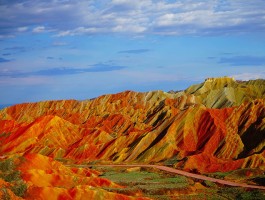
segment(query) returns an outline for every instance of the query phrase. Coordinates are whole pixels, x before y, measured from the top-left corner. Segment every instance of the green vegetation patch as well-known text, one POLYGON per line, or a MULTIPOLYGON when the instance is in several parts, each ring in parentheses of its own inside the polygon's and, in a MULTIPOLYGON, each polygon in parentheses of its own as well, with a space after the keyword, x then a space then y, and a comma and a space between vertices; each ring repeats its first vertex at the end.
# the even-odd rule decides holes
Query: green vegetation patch
POLYGON ((168 199, 171 193, 174 193, 174 191, 182 190, 186 190, 189 186, 189 181, 186 177, 182 176, 175 175, 173 176, 171 175, 148 171, 144 170, 128 172, 124 170, 113 170, 109 169, 109 170, 104 172, 101 176, 102 178, 106 178, 112 181, 121 185, 126 186, 125 188, 103 188, 109 191, 121 193, 129 195, 132 195, 138 192, 143 193, 143 195, 156 199, 168 199))
POLYGON ((158 173, 145 171, 128 172, 116 171, 112 171, 108 172, 105 172, 100 176, 109 179, 119 184, 138 185, 146 186, 147 185, 159 185, 161 188, 161 184, 163 184, 163 187, 167 186, 170 188, 180 188, 188 186, 188 181, 186 177, 182 176, 174 175, 174 177, 168 177, 158 173))
POLYGON ((265 175, 263 170, 257 168, 255 169, 249 168, 245 168, 243 169, 238 169, 233 171, 225 172, 217 172, 208 174, 204 174, 207 176, 219 179, 223 179, 233 181, 240 182, 248 184, 255 184, 264 186, 265 184, 265 175))
POLYGON ((5 196, 1 197, 5 199, 9 199, 9 194, 7 193, 7 189, 9 189, 17 196, 22 197, 24 196, 27 189, 27 186, 22 179, 20 173, 20 171, 16 170, 16 166, 13 159, 9 158, 0 162, 0 178, 9 183, 11 183, 11 186, 8 188, 1 186, 0 189, 3 195, 5 196))
POLYGON ((220 194, 219 195, 228 199, 232 199, 247 200, 261 200, 265 199, 265 193, 259 190, 254 189, 252 190, 247 190, 242 188, 226 187, 216 193, 220 194))
MULTIPOLYGON (((263 191, 255 189, 249 189, 233 187, 221 185, 208 181, 193 180, 187 177, 159 171, 145 168, 141 168, 141 170, 135 171, 129 171, 123 168, 102 167, 97 169, 103 172, 101 176, 121 185, 125 186, 125 188, 103 188, 108 191, 120 193, 133 196, 137 193, 142 193, 144 196, 159 200, 178 199, 197 199, 222 200, 232 199, 230 200, 238 199, 242 200, 248 199, 261 200, 265 199, 265 194, 263 191), (199 182, 204 188, 199 189, 196 191, 192 191, 190 187, 194 186, 195 182, 199 182)), ((222 179, 234 172, 216 172, 218 173, 208 174, 210 176, 222 179)))
POLYGON ((214 172, 216 173, 204 174, 207 176, 219 179, 223 179, 227 176, 233 172, 214 172))

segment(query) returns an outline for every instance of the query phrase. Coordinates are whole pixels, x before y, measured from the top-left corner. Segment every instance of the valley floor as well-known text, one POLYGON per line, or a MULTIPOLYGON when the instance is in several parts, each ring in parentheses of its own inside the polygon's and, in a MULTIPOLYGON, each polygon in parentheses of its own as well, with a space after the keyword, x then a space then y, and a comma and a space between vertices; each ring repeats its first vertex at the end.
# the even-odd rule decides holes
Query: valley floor
POLYGON ((82 165, 78 167, 89 167, 104 172, 101 176, 102 178, 106 178, 118 184, 126 186, 125 188, 103 188, 109 191, 133 196, 138 194, 138 193, 146 197, 159 200, 162 199, 257 199, 257 200, 265 198, 265 187, 257 185, 243 183, 214 178, 208 176, 191 173, 165 166, 159 165, 90 165, 88 166, 82 165))

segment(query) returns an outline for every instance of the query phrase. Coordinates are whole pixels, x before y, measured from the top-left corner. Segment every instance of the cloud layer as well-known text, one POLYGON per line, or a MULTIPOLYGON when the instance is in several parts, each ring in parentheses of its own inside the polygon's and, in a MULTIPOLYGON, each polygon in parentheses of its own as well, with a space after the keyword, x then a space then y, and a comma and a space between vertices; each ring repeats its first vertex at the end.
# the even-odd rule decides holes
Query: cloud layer
POLYGON ((222 57, 219 62, 219 63, 223 64, 228 64, 232 66, 261 66, 265 65, 265 56, 235 56, 231 57, 222 57))
POLYGON ((0 70, 0 77, 10 77, 15 78, 33 76, 56 76, 71 75, 84 73, 91 72, 105 72, 121 70, 127 67, 123 66, 113 65, 109 65, 98 63, 100 64, 95 64, 87 68, 76 68, 62 67, 46 69, 43 69, 35 71, 28 72, 15 70, 16 71, 12 70, 3 69, 5 70, 0 70))
POLYGON ((10 62, 12 60, 10 60, 3 58, 0 57, 0 63, 10 62))
POLYGON ((145 53, 151 51, 148 49, 131 49, 133 50, 128 50, 120 51, 117 53, 128 54, 140 54, 145 53))
POLYGON ((178 1, 162 0, 158 1, 154 0, 139 0, 135 1, 127 0, 114 0, 110 1, 104 0, 48 0, 44 1, 40 0, 34 0, 30 1, 22 0, 12 0, 14 1, 0 0, 0 7, 1 14, 0 19, 0 37, 6 37, 25 32, 31 32, 35 34, 50 32, 57 36, 67 36, 102 33, 118 33, 141 34, 183 35, 216 35, 239 34, 253 32, 261 33, 265 31, 265 1, 261 0, 244 1, 240 0, 235 0, 231 1, 225 0, 196 0, 178 1))

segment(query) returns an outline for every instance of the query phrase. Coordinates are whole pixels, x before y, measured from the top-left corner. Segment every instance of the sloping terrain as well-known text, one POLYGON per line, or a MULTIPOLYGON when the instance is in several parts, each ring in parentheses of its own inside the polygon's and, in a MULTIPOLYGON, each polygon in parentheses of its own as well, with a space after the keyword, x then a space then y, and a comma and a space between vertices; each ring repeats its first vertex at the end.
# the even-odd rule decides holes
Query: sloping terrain
POLYGON ((116 199, 133 200, 133 199, 144 200, 148 198, 136 198, 114 193, 101 189, 102 187, 123 188, 123 187, 112 182, 107 179, 99 178, 99 172, 92 170, 86 168, 82 169, 67 167, 56 161, 54 161, 50 158, 36 154, 28 154, 23 162, 19 167, 19 169, 22 173, 22 178, 26 181, 29 186, 28 191, 28 196, 26 196, 26 199, 32 199, 36 198, 45 199, 116 199))
POLYGON ((14 178, 14 172, 8 174, 4 179, 0 178, 0 199, 23 199, 17 196, 22 196, 26 199, 62 199, 66 200, 79 199, 113 199, 136 200, 148 200, 148 198, 128 196, 107 191, 102 188, 107 187, 118 189, 124 188, 124 186, 119 185, 107 179, 99 178, 100 172, 86 168, 78 168, 66 166, 59 162, 45 156, 38 154, 28 154, 22 157, 14 157, 5 161, 5 163, 1 163, 1 167, 9 165, 16 166, 19 173, 14 178), (11 187, 15 180, 21 177, 23 181, 16 185, 17 188, 11 187), (20 192, 24 183, 27 185, 27 192, 20 192), (11 177, 13 181, 10 181, 11 177), (15 196, 14 193, 18 193, 15 196))
POLYGON ((265 171, 265 80, 256 80, 244 82, 235 80, 227 77, 221 78, 209 78, 199 85, 194 85, 183 91, 167 93, 162 91, 155 91, 143 93, 128 91, 116 94, 101 96, 97 98, 85 101, 67 100, 19 104, 0 110, 0 157, 9 157, 13 155, 25 156, 39 154, 70 163, 87 163, 95 161, 101 162, 120 163, 171 163, 177 168, 200 173, 223 171, 229 171, 244 168, 259 168, 265 171))

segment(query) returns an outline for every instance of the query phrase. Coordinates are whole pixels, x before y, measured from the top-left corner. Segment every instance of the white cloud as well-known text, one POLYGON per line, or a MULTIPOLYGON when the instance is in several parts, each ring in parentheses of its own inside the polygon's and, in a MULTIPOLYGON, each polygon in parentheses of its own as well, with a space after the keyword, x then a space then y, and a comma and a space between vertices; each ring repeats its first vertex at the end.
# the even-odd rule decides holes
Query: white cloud
POLYGON ((71 30, 63 31, 58 33, 56 36, 60 37, 65 36, 72 36, 79 35, 88 34, 92 34, 106 32, 106 29, 102 28, 90 27, 92 28, 79 27, 78 28, 71 30))
POLYGON ((237 80, 244 80, 244 81, 256 79, 265 79, 265 71, 257 73, 242 73, 231 76, 233 77, 237 80))
POLYGON ((120 32, 134 33, 159 34, 196 34, 200 35, 209 34, 213 35, 218 34, 225 34, 229 33, 238 34, 256 31, 257 32, 265 32, 264 25, 265 27, 265 1, 261 0, 244 1, 240 0, 227 1, 215 0, 190 0, 184 1, 178 0, 174 1, 160 0, 141 0, 136 1, 126 0, 114 0, 110 1, 102 0, 94 0, 64 1, 54 0, 40 1, 42 0, 28 1, 15 1, 3 3, 0 7, 1 14, 0 19, 0 35, 9 35, 15 32, 27 31, 26 27, 35 27, 32 32, 39 33, 44 32, 47 28, 42 24, 49 24, 49 28, 57 32, 57 36, 120 32))
POLYGON ((37 26, 39 27, 35 27, 32 31, 34 33, 41 33, 45 31, 45 27, 43 26, 37 26))
POLYGON ((117 7, 115 8, 119 8, 136 9, 141 9, 142 7, 151 6, 152 6, 152 1, 150 0, 133 1, 130 0, 112 0, 111 5, 114 6, 120 6, 122 7, 117 7))
POLYGON ((56 41, 51 44, 54 46, 67 46, 68 44, 69 43, 56 41))
POLYGON ((141 33, 145 31, 146 29, 146 28, 141 26, 135 25, 125 26, 127 25, 119 25, 117 26, 112 29, 114 33, 115 32, 122 32, 137 33, 141 33))
POLYGON ((17 31, 18 29, 18 32, 24 32, 28 30, 28 27, 18 27, 17 31))
POLYGON ((31 85, 33 86, 38 85, 51 84, 52 80, 52 79, 48 77, 32 76, 30 77, 24 77, 12 78, 6 77, 8 78, 2 77, 0 80, 1 87, 2 86, 20 86, 31 85))

